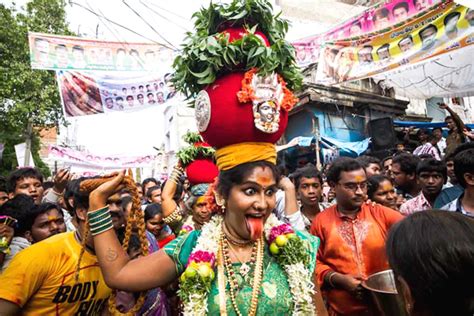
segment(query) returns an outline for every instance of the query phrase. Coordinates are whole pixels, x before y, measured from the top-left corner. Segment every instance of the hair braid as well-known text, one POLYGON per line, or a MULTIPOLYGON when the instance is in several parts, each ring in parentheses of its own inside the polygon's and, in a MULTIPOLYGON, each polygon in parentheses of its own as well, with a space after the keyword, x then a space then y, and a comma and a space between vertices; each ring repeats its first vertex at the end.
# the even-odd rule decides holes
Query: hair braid
MULTIPOLYGON (((122 246, 125 251, 127 251, 131 235, 135 226, 138 230, 138 234, 141 246, 141 255, 144 256, 148 255, 148 241, 146 237, 146 230, 143 212, 141 209, 141 202, 138 194, 138 190, 135 181, 134 181, 130 170, 129 175, 125 176, 122 183, 129 191, 132 197, 132 208, 127 222, 124 240, 122 246)), ((115 302, 116 292, 114 291, 109 298, 108 303, 109 312, 114 316, 119 315, 133 316, 141 309, 145 301, 147 292, 141 292, 140 295, 132 309, 125 313, 122 313, 117 310, 115 302)), ((92 191, 102 184, 110 180, 112 176, 107 176, 105 177, 92 179, 81 181, 80 188, 81 191, 90 192, 92 191)), ((88 232, 88 230, 83 240, 80 259, 85 249, 85 242, 88 232)), ((86 227, 88 227, 88 220, 86 217, 86 227)), ((79 269, 79 265, 78 263, 77 272, 79 269)))

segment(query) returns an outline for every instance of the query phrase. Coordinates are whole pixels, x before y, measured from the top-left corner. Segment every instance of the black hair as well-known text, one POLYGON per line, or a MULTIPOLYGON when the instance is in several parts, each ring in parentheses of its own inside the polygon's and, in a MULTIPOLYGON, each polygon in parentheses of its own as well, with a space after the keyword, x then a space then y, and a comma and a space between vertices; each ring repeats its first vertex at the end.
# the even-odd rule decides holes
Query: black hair
POLYGON ((409 10, 409 6, 407 2, 399 2, 399 3, 395 5, 392 9, 392 11, 393 13, 396 9, 403 8, 408 12, 409 10))
POLYGON ((461 152, 468 149, 474 149, 474 142, 468 142, 457 146, 453 152, 451 153, 455 156, 461 152))
POLYGON ((80 183, 85 180, 92 179, 98 177, 83 177, 78 179, 77 179, 73 187, 72 188, 73 199, 72 212, 74 216, 74 217, 78 217, 76 213, 77 209, 83 209, 88 210, 89 208, 89 193, 84 192, 80 191, 80 183))
POLYGON ((381 167, 383 167, 384 163, 388 160, 394 159, 393 158, 393 156, 388 156, 384 158, 383 158, 381 162, 380 163, 381 167))
POLYGON ((151 92, 150 91, 147 95, 148 98, 150 95, 153 96, 155 95, 151 92))
POLYGON ((414 301, 413 312, 435 316, 455 315, 460 316, 474 315, 474 288, 471 283, 474 278, 474 220, 457 212, 435 211, 425 211, 412 214, 397 224, 390 230, 386 244, 386 249, 390 266, 393 270, 396 277, 400 276, 407 284, 414 301))
POLYGON ((74 209, 74 201, 71 205, 69 199, 72 198, 74 199, 74 193, 79 190, 78 185, 79 187, 79 179, 69 181, 66 185, 66 186, 63 197, 65 206, 70 215, 74 217, 75 215, 74 209))
POLYGON ((7 179, 7 184, 9 192, 14 192, 18 181, 22 180, 26 178, 33 178, 38 179, 42 184, 43 182, 43 176, 37 169, 29 167, 24 167, 26 168, 21 168, 16 170, 9 174, 9 175, 7 179))
POLYGON ((138 94, 137 97, 137 99, 141 96, 143 99, 144 95, 142 94, 138 94))
POLYGON ((406 174, 410 174, 415 175, 417 166, 420 161, 419 157, 409 153, 401 153, 394 156, 392 161, 392 165, 396 163, 400 165, 400 170, 406 174))
POLYGON ((382 8, 378 10, 377 10, 374 15, 373 17, 373 21, 375 21, 380 18, 384 18, 389 16, 390 13, 388 9, 386 8, 382 8))
POLYGON ((377 49, 376 51, 378 54, 380 50, 384 49, 388 49, 390 48, 390 44, 386 43, 387 44, 384 44, 377 49))
POLYGON ((434 29, 436 33, 438 32, 438 28, 434 25, 433 24, 429 24, 429 25, 422 29, 419 33, 420 38, 423 40, 426 37, 423 37, 422 33, 427 30, 431 28, 432 29, 434 29))
POLYGON ((349 26, 351 27, 356 25, 360 27, 361 29, 362 27, 362 25, 360 21, 356 21, 354 22, 349 26))
POLYGON ((123 101, 123 98, 122 97, 118 97, 117 96, 116 101, 120 101, 119 100, 123 101))
POLYGON ((269 168, 273 175, 276 182, 278 182, 279 178, 279 174, 276 165, 266 161, 260 160, 261 161, 250 162, 241 164, 231 169, 222 171, 219 172, 217 190, 224 198, 228 199, 232 186, 242 184, 245 178, 256 168, 269 168))
POLYGON ((126 98, 127 100, 132 99, 133 101, 134 97, 132 95, 128 95, 126 98))
POLYGON ((306 178, 308 179, 315 178, 319 180, 321 186, 323 185, 323 181, 321 173, 320 173, 314 165, 310 164, 308 164, 308 165, 302 168, 297 169, 292 175, 292 179, 294 180, 296 189, 298 189, 300 182, 302 178, 306 178))
POLYGON ((30 230, 34 222, 34 218, 32 215, 36 207, 33 198, 27 195, 23 194, 19 194, 14 197, 3 204, 0 208, 0 215, 9 216, 17 220, 17 225, 14 229, 14 236, 23 236, 25 232, 30 230))
POLYGON ((373 175, 367 179, 367 194, 369 199, 373 199, 375 193, 378 189, 381 183, 387 180, 393 184, 391 179, 388 177, 384 175, 373 175))
POLYGON ((449 20, 455 17, 459 18, 461 14, 460 12, 454 11, 456 12, 452 12, 447 15, 446 16, 443 21, 444 25, 446 25, 449 20))
POLYGON ((442 127, 436 127, 432 129, 432 133, 436 130, 440 130, 442 133, 442 130, 443 132, 442 127))
POLYGON ((127 207, 132 201, 132 197, 130 196, 124 196, 122 199, 121 204, 121 208, 125 213, 125 210, 127 207))
POLYGON ((445 163, 443 162, 430 157, 419 162, 416 169, 416 175, 418 176, 423 172, 435 172, 440 173, 443 177, 443 178, 446 182, 447 176, 447 169, 445 163))
MULTIPOLYGON (((151 182, 153 182, 157 185, 158 184, 158 180, 155 179, 155 178, 149 177, 151 178, 147 178, 143 180, 141 186, 142 186, 142 190, 145 186, 146 185, 151 182)), ((146 193, 145 191, 144 193, 146 193)))
POLYGON ((464 173, 470 173, 474 175, 474 148, 470 148, 462 151, 457 154, 454 158, 454 172, 459 183, 463 188, 467 188, 467 184, 464 178, 464 173))
POLYGON ((345 157, 340 157, 333 162, 327 173, 327 181, 334 184, 338 182, 340 178, 341 172, 348 172, 357 170, 364 169, 360 162, 353 158, 345 157))
POLYGON ((54 203, 45 202, 36 206, 33 210, 31 215, 30 215, 33 219, 33 223, 39 215, 41 215, 53 209, 56 209, 62 218, 64 215, 60 206, 54 203))
POLYGON ((367 45, 363 46, 360 50, 359 48, 359 52, 364 49, 366 48, 370 48, 371 52, 373 50, 373 46, 370 45, 367 45))
POLYGON ((121 48, 117 49, 116 53, 117 53, 121 52, 126 53, 125 49, 121 48))
POLYGON ((157 190, 161 190, 161 186, 160 185, 156 185, 154 186, 153 186, 149 188, 148 189, 146 193, 146 196, 147 198, 151 198, 152 193, 157 190))
POLYGON ((363 155, 356 158, 356 160, 364 167, 362 168, 367 168, 371 165, 369 164, 376 164, 380 166, 380 161, 378 158, 371 156, 365 155, 363 155))
POLYGON ((424 134, 429 135, 429 131, 427 129, 421 128, 417 131, 416 136, 417 134, 417 136, 421 134, 424 134))
POLYGON ((83 52, 84 52, 84 48, 82 46, 78 45, 74 45, 72 48, 73 51, 76 50, 83 52))
POLYGON ((400 43, 406 39, 409 39, 413 44, 413 37, 411 35, 407 35, 409 36, 406 36, 403 38, 398 42, 398 46, 400 46, 400 43))
POLYGON ((50 42, 46 39, 37 37, 34 39, 35 44, 39 42, 45 42, 49 43, 50 42))
POLYGON ((152 204, 147 205, 144 212, 144 220, 147 221, 151 219, 157 215, 163 215, 161 205, 156 203, 152 203, 152 204))
POLYGON ((67 50, 67 48, 65 44, 58 44, 55 46, 55 50, 58 50, 56 49, 61 48, 62 49, 63 48, 67 50))
POLYGON ((420 160, 420 162, 425 160, 427 159, 431 159, 434 157, 430 154, 420 154, 422 155, 418 155, 418 156, 420 160))
POLYGON ((135 49, 131 49, 133 50, 130 50, 129 54, 132 55, 130 54, 134 53, 138 55, 139 55, 139 52, 135 49))
POLYGON ((136 233, 132 233, 129 240, 127 252, 130 255, 132 251, 140 250, 141 248, 141 243, 139 238, 137 234, 136 233))

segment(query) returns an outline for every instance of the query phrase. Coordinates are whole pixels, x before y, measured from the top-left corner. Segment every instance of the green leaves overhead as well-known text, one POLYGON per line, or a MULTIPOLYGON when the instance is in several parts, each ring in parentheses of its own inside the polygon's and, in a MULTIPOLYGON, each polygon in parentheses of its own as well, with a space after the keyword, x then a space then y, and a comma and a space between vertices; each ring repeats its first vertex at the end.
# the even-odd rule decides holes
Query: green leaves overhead
POLYGON ((198 159, 213 159, 215 151, 212 147, 195 146, 196 143, 204 142, 200 134, 192 132, 189 132, 182 138, 188 143, 192 145, 182 149, 177 153, 177 156, 183 165, 185 167, 195 160, 198 159))
POLYGON ((176 88, 189 98, 193 98, 198 92, 224 74, 236 71, 246 71, 252 68, 258 68, 261 74, 265 75, 275 71, 283 77, 290 89, 295 90, 301 88, 302 76, 295 62, 295 53, 293 47, 283 39, 288 29, 288 22, 277 15, 273 16, 271 4, 266 0, 235 0, 229 4, 212 4, 207 8, 203 8, 194 14, 196 33, 187 33, 182 53, 174 60, 175 74, 173 80, 176 88), (230 27, 243 27, 249 32, 240 39, 230 42, 228 34, 220 33, 230 27), (265 34, 271 46, 267 47, 255 33, 258 30, 265 34))

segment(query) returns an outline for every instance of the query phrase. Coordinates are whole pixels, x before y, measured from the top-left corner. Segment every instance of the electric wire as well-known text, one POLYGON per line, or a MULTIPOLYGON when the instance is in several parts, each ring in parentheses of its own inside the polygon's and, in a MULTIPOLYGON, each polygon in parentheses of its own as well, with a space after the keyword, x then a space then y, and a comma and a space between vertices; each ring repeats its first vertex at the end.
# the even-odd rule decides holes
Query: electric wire
POLYGON ((173 50, 178 50, 178 48, 176 47, 170 42, 162 35, 147 21, 134 9, 124 0, 121 1, 133 12, 147 25, 163 40, 169 45, 171 46, 173 50))

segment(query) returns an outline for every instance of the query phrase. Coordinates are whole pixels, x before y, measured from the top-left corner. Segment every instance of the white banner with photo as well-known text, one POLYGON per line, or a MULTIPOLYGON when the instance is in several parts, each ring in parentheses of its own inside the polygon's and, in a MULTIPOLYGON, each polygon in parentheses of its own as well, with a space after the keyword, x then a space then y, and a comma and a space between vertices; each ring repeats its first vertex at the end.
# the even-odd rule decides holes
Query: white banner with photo
POLYGON ((152 168, 156 157, 155 155, 137 156, 107 156, 97 155, 92 153, 80 151, 56 145, 51 145, 49 148, 49 154, 48 158, 54 160, 63 162, 67 168, 74 168, 78 170, 87 170, 99 173, 99 171, 124 169, 131 168, 152 168))
POLYGON ((164 69, 160 72, 150 73, 139 72, 135 73, 129 72, 125 73, 115 72, 83 72, 61 71, 57 71, 57 79, 64 112, 66 117, 73 117, 114 112, 134 111, 157 106, 164 107, 166 103, 177 98, 177 94, 171 82, 171 69, 164 69))

